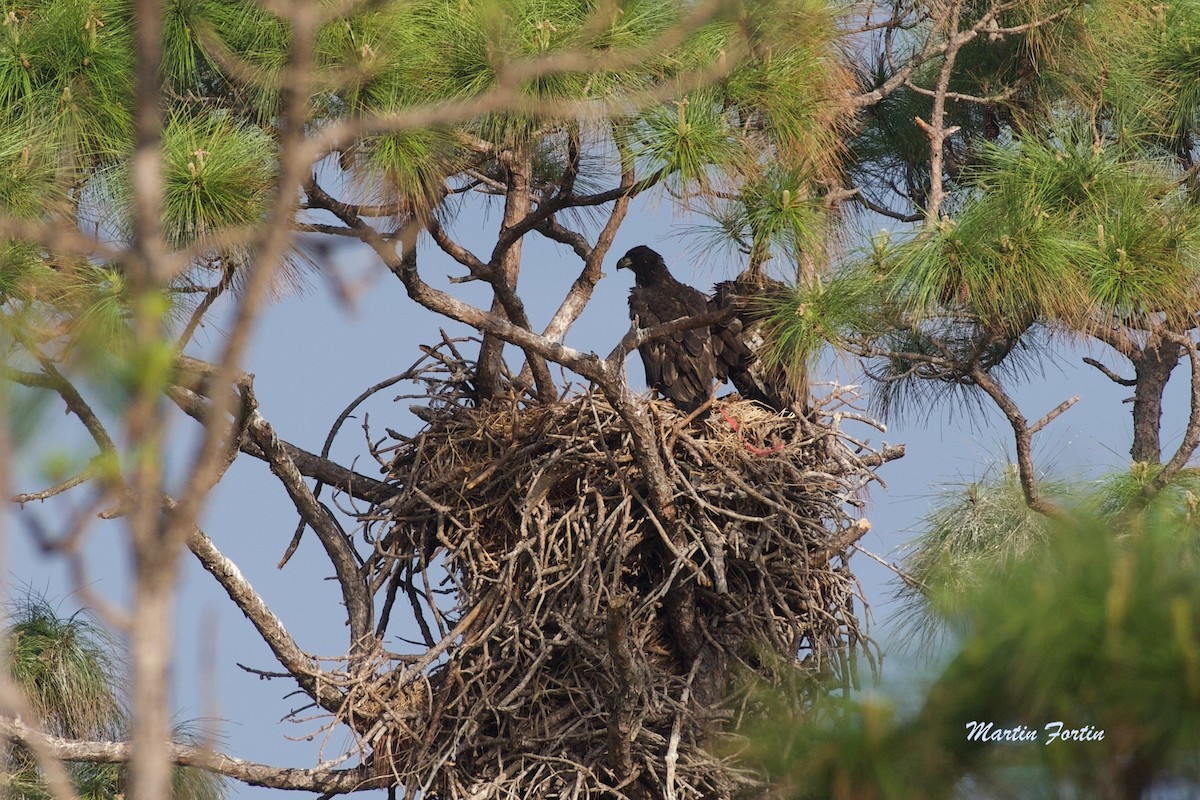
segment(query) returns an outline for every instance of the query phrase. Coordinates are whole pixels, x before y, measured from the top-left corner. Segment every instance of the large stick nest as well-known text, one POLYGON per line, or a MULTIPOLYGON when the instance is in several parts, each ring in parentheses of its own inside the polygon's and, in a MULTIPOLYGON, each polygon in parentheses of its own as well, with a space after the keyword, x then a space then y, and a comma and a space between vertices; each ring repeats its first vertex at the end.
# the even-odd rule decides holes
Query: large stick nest
POLYGON ((367 514, 375 588, 383 594, 385 619, 398 598, 407 598, 432 649, 396 670, 377 670, 347 716, 374 753, 375 768, 407 789, 443 798, 732 797, 756 781, 715 744, 736 727, 749 687, 759 677, 777 677, 782 664, 851 681, 856 654, 869 651, 858 621, 859 587, 846 565, 848 548, 870 527, 857 514, 863 489, 882 458, 846 438, 827 415, 819 421, 774 413, 748 402, 717 401, 715 409, 690 422, 665 402, 646 401, 673 490, 674 510, 653 509, 626 421, 594 390, 548 406, 496 400, 479 409, 454 401, 430 405, 425 430, 390 447, 388 477, 403 493, 367 514))

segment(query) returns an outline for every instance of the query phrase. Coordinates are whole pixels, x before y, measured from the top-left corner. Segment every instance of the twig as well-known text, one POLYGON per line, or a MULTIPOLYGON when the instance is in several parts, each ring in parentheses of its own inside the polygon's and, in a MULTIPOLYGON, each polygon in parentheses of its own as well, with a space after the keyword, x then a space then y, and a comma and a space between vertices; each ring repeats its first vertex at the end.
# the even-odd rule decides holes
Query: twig
POLYGON ((1137 385, 1137 381, 1133 379, 1126 379, 1121 377, 1106 366, 1095 359, 1089 357, 1085 357, 1081 360, 1086 364, 1092 366, 1098 370, 1112 381, 1122 386, 1132 387, 1137 385))

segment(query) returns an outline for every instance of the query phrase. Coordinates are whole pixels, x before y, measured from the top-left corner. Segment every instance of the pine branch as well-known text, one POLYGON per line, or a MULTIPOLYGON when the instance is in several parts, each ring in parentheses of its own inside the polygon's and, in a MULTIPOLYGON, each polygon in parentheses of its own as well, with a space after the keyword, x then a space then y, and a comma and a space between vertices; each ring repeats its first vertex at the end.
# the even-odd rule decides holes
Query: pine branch
MULTIPOLYGON (((277 789, 340 794, 386 787, 389 778, 374 775, 368 766, 340 770, 324 767, 305 769, 272 766, 236 758, 208 749, 168 741, 163 745, 170 764, 201 769, 237 780, 249 785, 277 789)), ((111 741, 78 741, 41 733, 19 718, 0 717, 0 734, 10 741, 47 753, 60 762, 94 763, 105 764, 132 762, 135 747, 131 742, 111 741)), ((73 793, 56 793, 56 798, 74 798, 73 793)))

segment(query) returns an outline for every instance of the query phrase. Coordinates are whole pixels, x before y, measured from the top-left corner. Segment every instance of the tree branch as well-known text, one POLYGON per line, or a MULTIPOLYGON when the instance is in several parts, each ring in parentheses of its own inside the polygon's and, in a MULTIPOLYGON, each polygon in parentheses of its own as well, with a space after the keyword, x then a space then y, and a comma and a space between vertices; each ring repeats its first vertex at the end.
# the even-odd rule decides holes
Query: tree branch
POLYGON ((930 147, 930 187, 925 213, 927 228, 937 224, 944 195, 943 182, 944 141, 959 130, 957 126, 946 128, 944 122, 947 92, 954 65, 959 49, 967 40, 959 41, 958 28, 963 0, 952 0, 945 14, 944 24, 949 43, 944 56, 934 94, 930 121, 927 125, 919 116, 914 121, 928 136, 930 147))
MULTIPOLYGON (((309 769, 278 767, 242 760, 204 748, 168 742, 164 746, 169 762, 177 766, 195 767, 252 785, 275 789, 340 794, 386 787, 389 781, 388 776, 375 776, 370 768, 365 766, 341 770, 320 767, 309 769)), ((134 747, 131 743, 112 741, 77 741, 39 733, 20 719, 0 717, 0 735, 26 746, 42 748, 61 761, 110 764, 130 762, 134 747)))
POLYGON ((36 355, 44 373, 32 373, 4 367, 2 373, 4 378, 28 387, 50 389, 56 392, 63 400, 69 411, 77 416, 101 451, 110 453, 115 451, 115 446, 111 437, 95 413, 75 387, 54 365, 49 359, 36 355))
MULTIPOLYGON (((194 528, 186 544, 207 572, 212 575, 255 628, 281 664, 311 698, 328 711, 337 713, 346 699, 330 682, 321 680, 322 673, 316 660, 301 649, 279 619, 240 571, 236 564, 221 553, 209 537, 200 528, 194 528)), ((169 506, 175 504, 168 499, 169 506)))
POLYGON ((1092 366, 1098 370, 1112 381, 1122 386, 1131 387, 1138 385, 1136 380, 1123 378, 1095 359, 1089 357, 1085 357, 1081 360, 1086 364, 1092 366))
POLYGON ((94 470, 90 467, 77 474, 48 488, 38 491, 17 494, 12 497, 12 501, 22 506, 28 502, 41 501, 54 497, 91 480, 94 475, 94 470))
MULTIPOLYGON (((973 382, 989 395, 1009 421, 1014 430, 1019 478, 1027 506, 1031 509, 1046 516, 1055 516, 1061 513, 1057 506, 1044 498, 1039 490, 1032 457, 1032 437, 1035 431, 1029 425, 1016 404, 997 382, 976 363, 968 373, 973 382)), ((1069 401, 1056 408, 1034 426, 1039 429, 1068 408, 1074 401, 1069 401)))
POLYGON ((718 325, 734 318, 738 311, 737 306, 731 305, 721 309, 715 309, 698 315, 680 318, 646 328, 641 328, 634 322, 615 348, 610 353, 606 360, 611 365, 618 368, 632 351, 647 342, 679 332, 718 325))
POLYGON ((906 223, 911 223, 920 221, 925 218, 925 214, 904 214, 877 203, 866 197, 862 191, 859 190, 854 193, 853 197, 855 201, 867 209, 884 216, 906 223))
POLYGON ((258 411, 250 411, 246 428, 247 434, 261 449, 273 473, 278 477, 301 516, 311 526, 321 542, 334 567, 341 590, 349 621, 351 638, 350 651, 352 655, 361 655, 369 650, 374 640, 373 629, 373 604, 371 595, 360 571, 353 546, 306 485, 301 474, 280 442, 273 429, 258 411))
MULTIPOLYGON (((602 264, 628 211, 631 199, 645 189, 635 181, 635 159, 626 137, 618 132, 614 126, 613 133, 622 167, 620 182, 615 191, 620 192, 593 247, 587 248, 586 253, 581 255, 585 262, 582 270, 543 332, 544 337, 560 342, 587 305, 602 274, 602 264)), ((660 178, 657 173, 650 178, 656 183, 660 178)), ((549 218, 546 223, 554 224, 553 218, 549 218)))

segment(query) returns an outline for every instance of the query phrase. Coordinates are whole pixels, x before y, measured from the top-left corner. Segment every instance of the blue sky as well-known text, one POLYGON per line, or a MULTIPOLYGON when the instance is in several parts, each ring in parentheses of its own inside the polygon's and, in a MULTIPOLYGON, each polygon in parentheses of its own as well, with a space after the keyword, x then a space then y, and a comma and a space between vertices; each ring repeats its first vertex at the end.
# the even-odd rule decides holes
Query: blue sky
MULTIPOLYGON (((283 438, 311 451, 318 452, 334 418, 362 389, 405 370, 419 355, 418 344, 437 340, 438 326, 457 336, 468 331, 418 308, 369 253, 347 247, 332 250, 321 274, 312 275, 307 293, 285 297, 265 313, 245 368, 253 373, 261 412, 283 438), (338 301, 329 275, 337 275, 353 300, 338 301)), ((302 700, 284 697, 294 686, 284 681, 264 682, 236 666, 277 669, 267 648, 212 580, 187 555, 178 615, 174 698, 179 718, 213 718, 224 750, 242 758, 284 766, 312 766, 324 741, 319 720, 299 725, 279 721, 302 700)), ((228 557, 235 560, 307 652, 336 657, 345 650, 346 632, 331 568, 311 532, 282 572, 275 567, 295 529, 297 513, 264 463, 241 456, 215 491, 201 525, 228 557)), ((918 409, 886 434, 869 433, 872 443, 907 443, 909 455, 879 471, 889 489, 872 488, 867 514, 874 526, 862 545, 892 559, 943 486, 975 478, 1011 448, 1008 424, 993 410, 969 418, 945 408, 918 409)), ((1057 358, 1045 362, 1045 376, 1029 381, 1016 392, 1027 417, 1035 419, 1075 393, 1084 399, 1034 440, 1039 463, 1069 477, 1085 477, 1126 462, 1131 433, 1128 406, 1120 402, 1129 392, 1078 361, 1088 353, 1125 372, 1123 363, 1099 351, 1074 351, 1064 343, 1057 358)), ((699 265, 678 231, 694 220, 673 216, 667 201, 639 200, 611 250, 592 302, 569 336, 568 345, 606 354, 629 327, 625 299, 632 277, 613 268, 618 257, 633 245, 647 244, 662 252, 677 278, 703 288, 738 271, 738 265, 716 256, 699 265)), ((63 566, 37 554, 21 514, 9 516, 5 592, 11 598, 31 589, 47 596, 66 615, 80 606, 63 566)), ((565 248, 529 236, 523 261, 522 288, 535 326, 545 323, 579 270, 579 260, 565 248)), ((399 387, 376 395, 344 429, 333 456, 372 475, 360 425, 364 411, 378 432, 385 427, 412 433, 420 423, 407 409, 413 401, 391 402, 399 387)), ((113 524, 101 524, 88 539, 89 590, 120 603, 126 594, 127 557, 113 524)), ((87 441, 53 403, 42 418, 43 430, 20 455, 16 490, 42 488, 39 466, 54 451, 87 441)), ((873 633, 888 651, 895 645, 891 573, 861 554, 850 561, 873 608, 873 633)), ((467 208, 452 227, 465 243, 487 253, 500 213, 467 208)), ((1179 439, 1186 419, 1185 378, 1180 373, 1170 387, 1163 433, 1168 446, 1179 439)), ((426 280, 445 288, 461 268, 426 245, 421 266, 426 280)), ((856 383, 862 378, 853 362, 828 358, 814 379, 856 383)), ((30 506, 27 511, 53 532, 66 517, 54 504, 30 506)), ((200 332, 196 352, 215 351, 222 337, 219 325, 200 332)), ((454 285, 453 292, 479 305, 487 302, 481 285, 454 285)), ((325 743, 325 757, 336 756, 349 742, 339 730, 325 743)), ((182 417, 174 423, 181 442, 195 434, 195 424, 182 417)), ((234 797, 266 797, 267 791, 234 784, 234 797)), ((635 353, 628 364, 632 383, 641 386, 641 366, 635 353)), ((887 225, 878 217, 861 222, 864 234, 887 225)))

